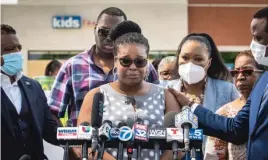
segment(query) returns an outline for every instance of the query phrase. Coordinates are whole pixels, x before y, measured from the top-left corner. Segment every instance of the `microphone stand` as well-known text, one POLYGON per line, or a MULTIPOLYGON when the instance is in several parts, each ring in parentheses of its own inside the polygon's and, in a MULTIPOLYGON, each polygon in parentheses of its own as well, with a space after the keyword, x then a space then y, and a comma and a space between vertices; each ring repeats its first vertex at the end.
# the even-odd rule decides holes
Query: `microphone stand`
POLYGON ((160 146, 158 142, 155 142, 154 146, 155 150, 155 160, 160 160, 160 146))
POLYGON ((140 143, 137 147, 137 160, 141 160, 141 146, 140 143))
POLYGON ((97 160, 102 160, 103 158, 105 147, 105 141, 102 141, 101 147, 98 152, 97 156, 97 160))
POLYGON ((196 160, 196 151, 195 147, 192 147, 190 152, 191 160, 196 160))
POLYGON ((119 141, 118 151, 116 152, 118 152, 117 155, 117 160, 123 160, 123 153, 124 149, 123 142, 119 141))
POLYGON ((65 146, 64 151, 63 160, 69 160, 69 155, 68 157, 69 153, 69 144, 67 140, 65 146))

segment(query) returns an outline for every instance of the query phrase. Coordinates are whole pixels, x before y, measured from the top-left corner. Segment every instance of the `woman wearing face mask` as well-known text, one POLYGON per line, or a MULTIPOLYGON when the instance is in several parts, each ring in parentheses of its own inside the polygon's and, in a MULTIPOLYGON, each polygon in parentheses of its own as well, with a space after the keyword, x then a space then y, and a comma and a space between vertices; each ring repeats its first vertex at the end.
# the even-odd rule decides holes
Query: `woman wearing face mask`
MULTIPOLYGON (((119 79, 114 82, 103 85, 88 92, 83 102, 78 119, 78 126, 82 121, 90 122, 91 118, 91 113, 94 94, 100 92, 104 94, 104 105, 103 120, 110 120, 115 127, 119 121, 124 122, 135 121, 139 116, 144 122, 144 124, 151 128, 163 126, 164 114, 171 111, 178 111, 178 105, 179 105, 171 93, 159 86, 149 83, 144 80, 148 72, 148 64, 149 45, 148 41, 141 33, 140 27, 135 23, 131 21, 124 21, 113 28, 110 34, 111 39, 114 40, 114 47, 115 67, 119 79)), ((154 159, 154 150, 142 150, 142 155, 141 159, 154 159)), ((104 160, 114 159, 118 153, 116 149, 107 150, 109 152, 104 154, 104 160)), ((171 156, 165 152, 161 159, 170 159, 165 156, 171 156)), ((132 158, 136 157, 135 150, 132 158)))
MULTIPOLYGON (((263 71, 255 60, 251 52, 249 51, 244 51, 237 55, 235 62, 235 69, 231 71, 231 74, 234 79, 236 87, 237 87, 240 93, 241 97, 225 105, 216 111, 216 113, 227 117, 234 117, 237 113, 245 105, 248 98, 255 83, 263 71)), ((213 137, 209 137, 206 146, 206 151, 204 155, 204 159, 209 160, 246 160, 246 144, 240 145, 235 145, 213 137)))
POLYGON ((171 87, 182 92, 194 102, 201 104, 204 106, 213 106, 213 108, 208 108, 214 112, 221 106, 234 100, 238 97, 238 93, 235 87, 232 83, 228 82, 230 79, 230 74, 227 68, 226 68, 215 44, 211 37, 207 34, 203 33, 204 34, 190 34, 184 38, 178 48, 177 61, 178 70, 180 77, 180 79, 172 82, 171 87))
MULTIPOLYGON (((212 108, 207 108, 214 112, 220 107, 234 100, 239 97, 236 87, 231 83, 227 81, 230 80, 230 74, 228 70, 225 66, 218 50, 213 40, 209 35, 204 33, 198 34, 192 33, 194 34, 190 34, 183 39, 179 46, 177 54, 177 60, 178 72, 180 76, 180 79, 172 81, 168 86, 183 93, 194 103, 203 104, 203 106, 208 106, 212 108)), ((204 151, 206 141, 206 137, 204 137, 203 150, 204 151)), ((202 157, 199 153, 198 157, 202 157)))

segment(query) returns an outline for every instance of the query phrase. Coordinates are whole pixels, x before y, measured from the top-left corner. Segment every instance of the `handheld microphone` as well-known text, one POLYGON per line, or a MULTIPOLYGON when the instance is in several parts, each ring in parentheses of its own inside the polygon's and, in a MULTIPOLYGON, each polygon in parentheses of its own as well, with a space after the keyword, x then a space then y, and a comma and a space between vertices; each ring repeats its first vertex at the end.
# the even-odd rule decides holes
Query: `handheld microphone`
MULTIPOLYGON (((168 112, 164 117, 164 126, 167 127, 167 134, 170 133, 172 134, 173 132, 175 136, 179 131, 179 130, 176 129, 178 128, 173 128, 173 130, 171 130, 172 132, 169 131, 168 127, 175 127, 175 115, 178 113, 176 112, 168 112)), ((173 158, 174 160, 178 160, 178 140, 175 139, 170 142, 172 142, 172 146, 173 158)), ((168 136, 167 139, 168 141, 168 136)))
POLYGON ((186 106, 184 106, 182 112, 178 113, 175 117, 175 126, 179 128, 183 128, 184 136, 185 151, 187 152, 190 151, 190 147, 189 132, 190 128, 197 128, 198 126, 198 120, 197 116, 195 116, 193 112, 192 113, 190 107, 186 106))
POLYGON ((21 160, 30 160, 31 159, 29 155, 23 155, 18 159, 21 160))
MULTIPOLYGON (((70 142, 66 141, 64 149, 64 154, 63 159, 65 160, 69 160, 69 143, 70 142)), ((68 119, 66 125, 66 127, 73 127, 73 123, 71 119, 68 119)))
POLYGON ((99 133, 100 141, 102 142, 100 150, 98 153, 97 158, 98 160, 102 160, 103 158, 103 156, 105 148, 105 143, 108 139, 109 141, 109 131, 111 130, 112 122, 108 120, 106 120, 102 123, 104 124, 99 128, 99 133))
POLYGON ((81 139, 85 138, 85 140, 82 146, 82 160, 88 160, 88 140, 90 140, 91 136, 91 130, 90 123, 88 122, 82 122, 79 127, 79 129, 78 138, 81 139))
POLYGON ((92 153, 92 157, 94 160, 95 153, 98 147, 98 130, 101 126, 103 117, 103 113, 104 105, 103 107, 104 99, 104 95, 101 93, 96 93, 93 98, 93 102, 91 115, 92 131, 92 140, 91 145, 92 153))

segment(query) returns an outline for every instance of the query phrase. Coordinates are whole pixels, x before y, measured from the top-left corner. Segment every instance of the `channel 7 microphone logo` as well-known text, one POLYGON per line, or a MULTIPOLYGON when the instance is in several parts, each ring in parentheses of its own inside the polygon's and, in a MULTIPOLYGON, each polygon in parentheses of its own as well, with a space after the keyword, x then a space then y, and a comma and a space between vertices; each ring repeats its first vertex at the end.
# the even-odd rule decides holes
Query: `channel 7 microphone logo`
POLYGON ((133 134, 132 130, 130 130, 132 129, 126 126, 124 126, 119 129, 120 131, 118 138, 119 140, 124 141, 128 141, 132 140, 133 134))
POLYGON ((148 138, 148 130, 146 125, 134 124, 133 129, 134 127, 134 139, 137 140, 146 141, 150 140, 148 138))

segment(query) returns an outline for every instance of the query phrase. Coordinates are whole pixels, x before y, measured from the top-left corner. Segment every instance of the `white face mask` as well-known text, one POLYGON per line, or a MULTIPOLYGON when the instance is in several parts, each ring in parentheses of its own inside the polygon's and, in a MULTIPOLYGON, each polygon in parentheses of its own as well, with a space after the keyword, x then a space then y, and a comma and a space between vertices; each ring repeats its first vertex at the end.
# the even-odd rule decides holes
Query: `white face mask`
POLYGON ((257 63, 263 65, 268 66, 268 55, 266 58, 265 55, 267 51, 268 53, 268 46, 265 46, 256 42, 253 39, 250 45, 250 48, 255 59, 257 63))
POLYGON ((205 70, 203 67, 196 65, 190 62, 189 63, 183 64, 179 66, 179 74, 182 78, 185 81, 189 84, 195 84, 199 82, 204 79, 205 75, 206 75, 205 70))

